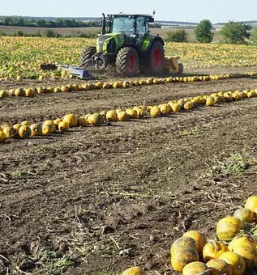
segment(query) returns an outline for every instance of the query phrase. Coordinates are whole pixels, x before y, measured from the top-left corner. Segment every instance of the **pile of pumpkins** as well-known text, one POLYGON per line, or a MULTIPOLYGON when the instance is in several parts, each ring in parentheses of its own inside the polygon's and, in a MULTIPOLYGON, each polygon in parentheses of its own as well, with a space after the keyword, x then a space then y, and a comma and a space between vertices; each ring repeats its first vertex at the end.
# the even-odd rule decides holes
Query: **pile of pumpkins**
POLYGON ((251 72, 252 73, 238 74, 211 75, 207 76, 193 76, 177 77, 157 78, 153 78, 141 79, 132 81, 124 80, 126 81, 104 82, 100 81, 92 83, 85 83, 81 85, 77 84, 71 84, 63 85, 55 87, 50 87, 24 88, 19 88, 7 90, 0 90, 0 98, 16 96, 17 97, 21 96, 32 97, 38 94, 47 93, 56 93, 78 91, 90 90, 101 89, 117 89, 128 88, 134 86, 161 84, 176 82, 187 82, 204 81, 225 79, 232 78, 244 77, 255 76, 257 75, 257 73, 251 72))
MULTIPOLYGON (((187 232, 181 237, 174 241, 171 246, 170 252, 172 269, 185 275, 195 275, 199 274, 212 275, 243 275, 246 271, 250 272, 257 269, 257 196, 250 196, 246 202, 244 208, 240 208, 235 211, 233 216, 227 216, 218 221, 216 228, 216 240, 207 240, 206 236, 199 231, 192 230, 187 232)), ((146 275, 141 268, 135 266, 125 270, 121 275, 146 275)))
POLYGON ((0 142, 2 142, 6 139, 11 138, 27 138, 35 136, 48 135, 53 133, 58 130, 62 132, 68 131, 72 127, 99 126, 102 124, 106 124, 110 122, 125 121, 132 119, 139 119, 148 116, 155 118, 177 113, 183 110, 193 110, 195 107, 200 105, 213 106, 217 103, 222 102, 229 102, 246 98, 257 97, 257 89, 252 90, 236 91, 232 92, 232 91, 213 93, 209 95, 202 95, 174 100, 167 103, 151 106, 142 105, 124 109, 119 109, 104 111, 98 113, 88 114, 80 117, 74 114, 67 114, 62 118, 58 118, 54 120, 47 120, 41 123, 32 124, 28 121, 24 121, 11 126, 7 123, 0 124, 0 142))

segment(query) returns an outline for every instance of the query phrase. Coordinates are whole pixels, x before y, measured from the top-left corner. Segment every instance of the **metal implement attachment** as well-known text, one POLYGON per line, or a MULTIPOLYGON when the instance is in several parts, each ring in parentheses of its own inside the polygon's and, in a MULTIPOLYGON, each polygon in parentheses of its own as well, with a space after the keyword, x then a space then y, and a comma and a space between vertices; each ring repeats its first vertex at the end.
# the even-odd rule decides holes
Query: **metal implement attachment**
POLYGON ((81 79, 90 79, 92 78, 91 74, 87 71, 80 67, 65 65, 58 65, 58 69, 59 68, 63 69, 69 72, 70 74, 75 76, 81 79))

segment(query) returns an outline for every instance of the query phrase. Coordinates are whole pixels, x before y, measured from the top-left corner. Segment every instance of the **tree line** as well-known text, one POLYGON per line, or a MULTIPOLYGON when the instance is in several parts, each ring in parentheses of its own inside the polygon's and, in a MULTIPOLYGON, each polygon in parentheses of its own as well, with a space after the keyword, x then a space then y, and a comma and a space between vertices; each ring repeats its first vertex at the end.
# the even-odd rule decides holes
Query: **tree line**
POLYGON ((35 27, 56 28, 64 28, 85 27, 95 27, 99 26, 99 22, 97 21, 80 21, 73 19, 63 19, 59 18, 55 20, 47 20, 39 18, 37 19, 30 19, 22 17, 12 16, 1 17, 3 18, 0 21, 0 25, 9 26, 14 26, 31 27, 35 27))
MULTIPOLYGON (((223 43, 236 44, 257 44, 257 28, 252 28, 252 26, 242 22, 238 22, 230 21, 225 24, 219 32, 221 37, 219 42, 223 43)), ((205 19, 200 22, 196 27, 194 31, 195 37, 197 42, 204 43, 212 43, 214 36, 214 29, 212 24, 210 20, 205 19)), ((165 39, 166 41, 179 42, 188 42, 188 36, 187 32, 183 29, 178 29, 180 30, 172 31, 168 32, 165 39)))

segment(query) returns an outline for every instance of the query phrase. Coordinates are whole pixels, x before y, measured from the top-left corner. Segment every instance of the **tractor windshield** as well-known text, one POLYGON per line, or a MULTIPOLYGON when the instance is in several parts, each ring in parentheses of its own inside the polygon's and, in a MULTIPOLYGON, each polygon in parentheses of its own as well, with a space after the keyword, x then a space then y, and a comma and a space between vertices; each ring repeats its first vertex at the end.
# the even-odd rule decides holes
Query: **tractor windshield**
POLYGON ((133 18, 123 17, 114 17, 113 20, 112 25, 110 31, 112 33, 116 33, 123 32, 126 34, 124 35, 131 36, 133 33, 133 24, 134 20, 133 18))

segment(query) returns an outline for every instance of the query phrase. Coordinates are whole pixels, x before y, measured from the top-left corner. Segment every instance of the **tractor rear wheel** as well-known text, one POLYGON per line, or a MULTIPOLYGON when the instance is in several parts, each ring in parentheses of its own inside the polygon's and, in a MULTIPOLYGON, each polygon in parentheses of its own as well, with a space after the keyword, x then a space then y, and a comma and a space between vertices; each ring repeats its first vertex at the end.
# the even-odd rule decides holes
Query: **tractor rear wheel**
POLYGON ((148 62, 147 67, 150 73, 153 74, 160 74, 163 72, 164 66, 164 50, 163 45, 160 41, 156 40, 158 41, 154 41, 150 49, 148 62))
POLYGON ((137 51, 134 48, 130 47, 124 47, 118 52, 116 60, 116 69, 118 74, 124 76, 132 77, 137 75, 139 70, 139 59, 137 51))
POLYGON ((93 62, 92 62, 91 58, 96 52, 96 47, 89 47, 87 48, 82 52, 81 57, 81 67, 86 68, 90 66, 93 66, 93 62))

